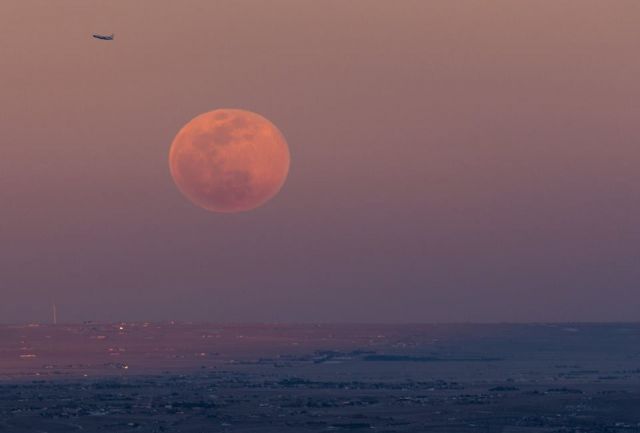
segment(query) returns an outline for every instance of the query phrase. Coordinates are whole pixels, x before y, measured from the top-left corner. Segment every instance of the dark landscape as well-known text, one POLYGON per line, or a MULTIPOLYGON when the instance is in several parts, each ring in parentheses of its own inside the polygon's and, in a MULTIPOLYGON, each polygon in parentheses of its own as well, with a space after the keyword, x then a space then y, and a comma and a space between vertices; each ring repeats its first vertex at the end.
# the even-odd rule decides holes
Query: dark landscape
POLYGON ((47 325, 3 326, 0 330, 0 432, 30 432, 314 432, 371 431, 376 432, 589 433, 640 432, 640 324, 425 325, 225 325, 177 323, 87 324, 77 325, 47 325))

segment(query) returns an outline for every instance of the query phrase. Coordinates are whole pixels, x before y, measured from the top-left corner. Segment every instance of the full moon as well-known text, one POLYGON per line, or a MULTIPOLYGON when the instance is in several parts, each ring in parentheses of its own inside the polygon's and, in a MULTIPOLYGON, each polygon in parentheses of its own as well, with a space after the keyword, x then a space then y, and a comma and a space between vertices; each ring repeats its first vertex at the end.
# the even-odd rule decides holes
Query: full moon
POLYGON ((169 155, 170 172, 179 190, 195 204, 210 211, 231 213, 254 209, 264 204, 276 195, 284 183, 288 174, 290 159, 289 149, 285 139, 276 126, 262 116, 248 111, 235 109, 219 109, 199 115, 186 124, 178 133, 172 143, 169 155))

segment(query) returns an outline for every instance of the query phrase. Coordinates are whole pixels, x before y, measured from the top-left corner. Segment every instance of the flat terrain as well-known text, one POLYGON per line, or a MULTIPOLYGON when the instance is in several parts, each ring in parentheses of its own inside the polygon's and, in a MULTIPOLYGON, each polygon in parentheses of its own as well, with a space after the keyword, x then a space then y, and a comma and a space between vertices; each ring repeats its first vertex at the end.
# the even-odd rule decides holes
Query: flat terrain
POLYGON ((121 323, 109 324, 0 326, 0 432, 255 432, 417 432, 590 433, 640 432, 640 324, 425 325, 243 325, 121 323))

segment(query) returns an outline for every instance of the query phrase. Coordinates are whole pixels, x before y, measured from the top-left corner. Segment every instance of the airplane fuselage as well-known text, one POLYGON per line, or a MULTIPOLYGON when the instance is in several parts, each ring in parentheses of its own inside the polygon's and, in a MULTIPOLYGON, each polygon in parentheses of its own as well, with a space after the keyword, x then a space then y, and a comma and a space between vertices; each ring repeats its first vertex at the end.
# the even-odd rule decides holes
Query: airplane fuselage
POLYGON ((114 35, 107 35, 93 34, 92 36, 97 39, 110 41, 114 39, 114 35))

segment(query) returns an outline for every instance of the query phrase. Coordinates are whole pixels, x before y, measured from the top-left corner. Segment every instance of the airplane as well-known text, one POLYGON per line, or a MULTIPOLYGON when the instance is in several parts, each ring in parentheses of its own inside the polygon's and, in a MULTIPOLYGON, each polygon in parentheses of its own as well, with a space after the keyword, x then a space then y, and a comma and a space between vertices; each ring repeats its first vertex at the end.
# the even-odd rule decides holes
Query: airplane
POLYGON ((110 41, 114 40, 114 34, 109 35, 93 34, 92 36, 97 39, 103 40, 110 41))

